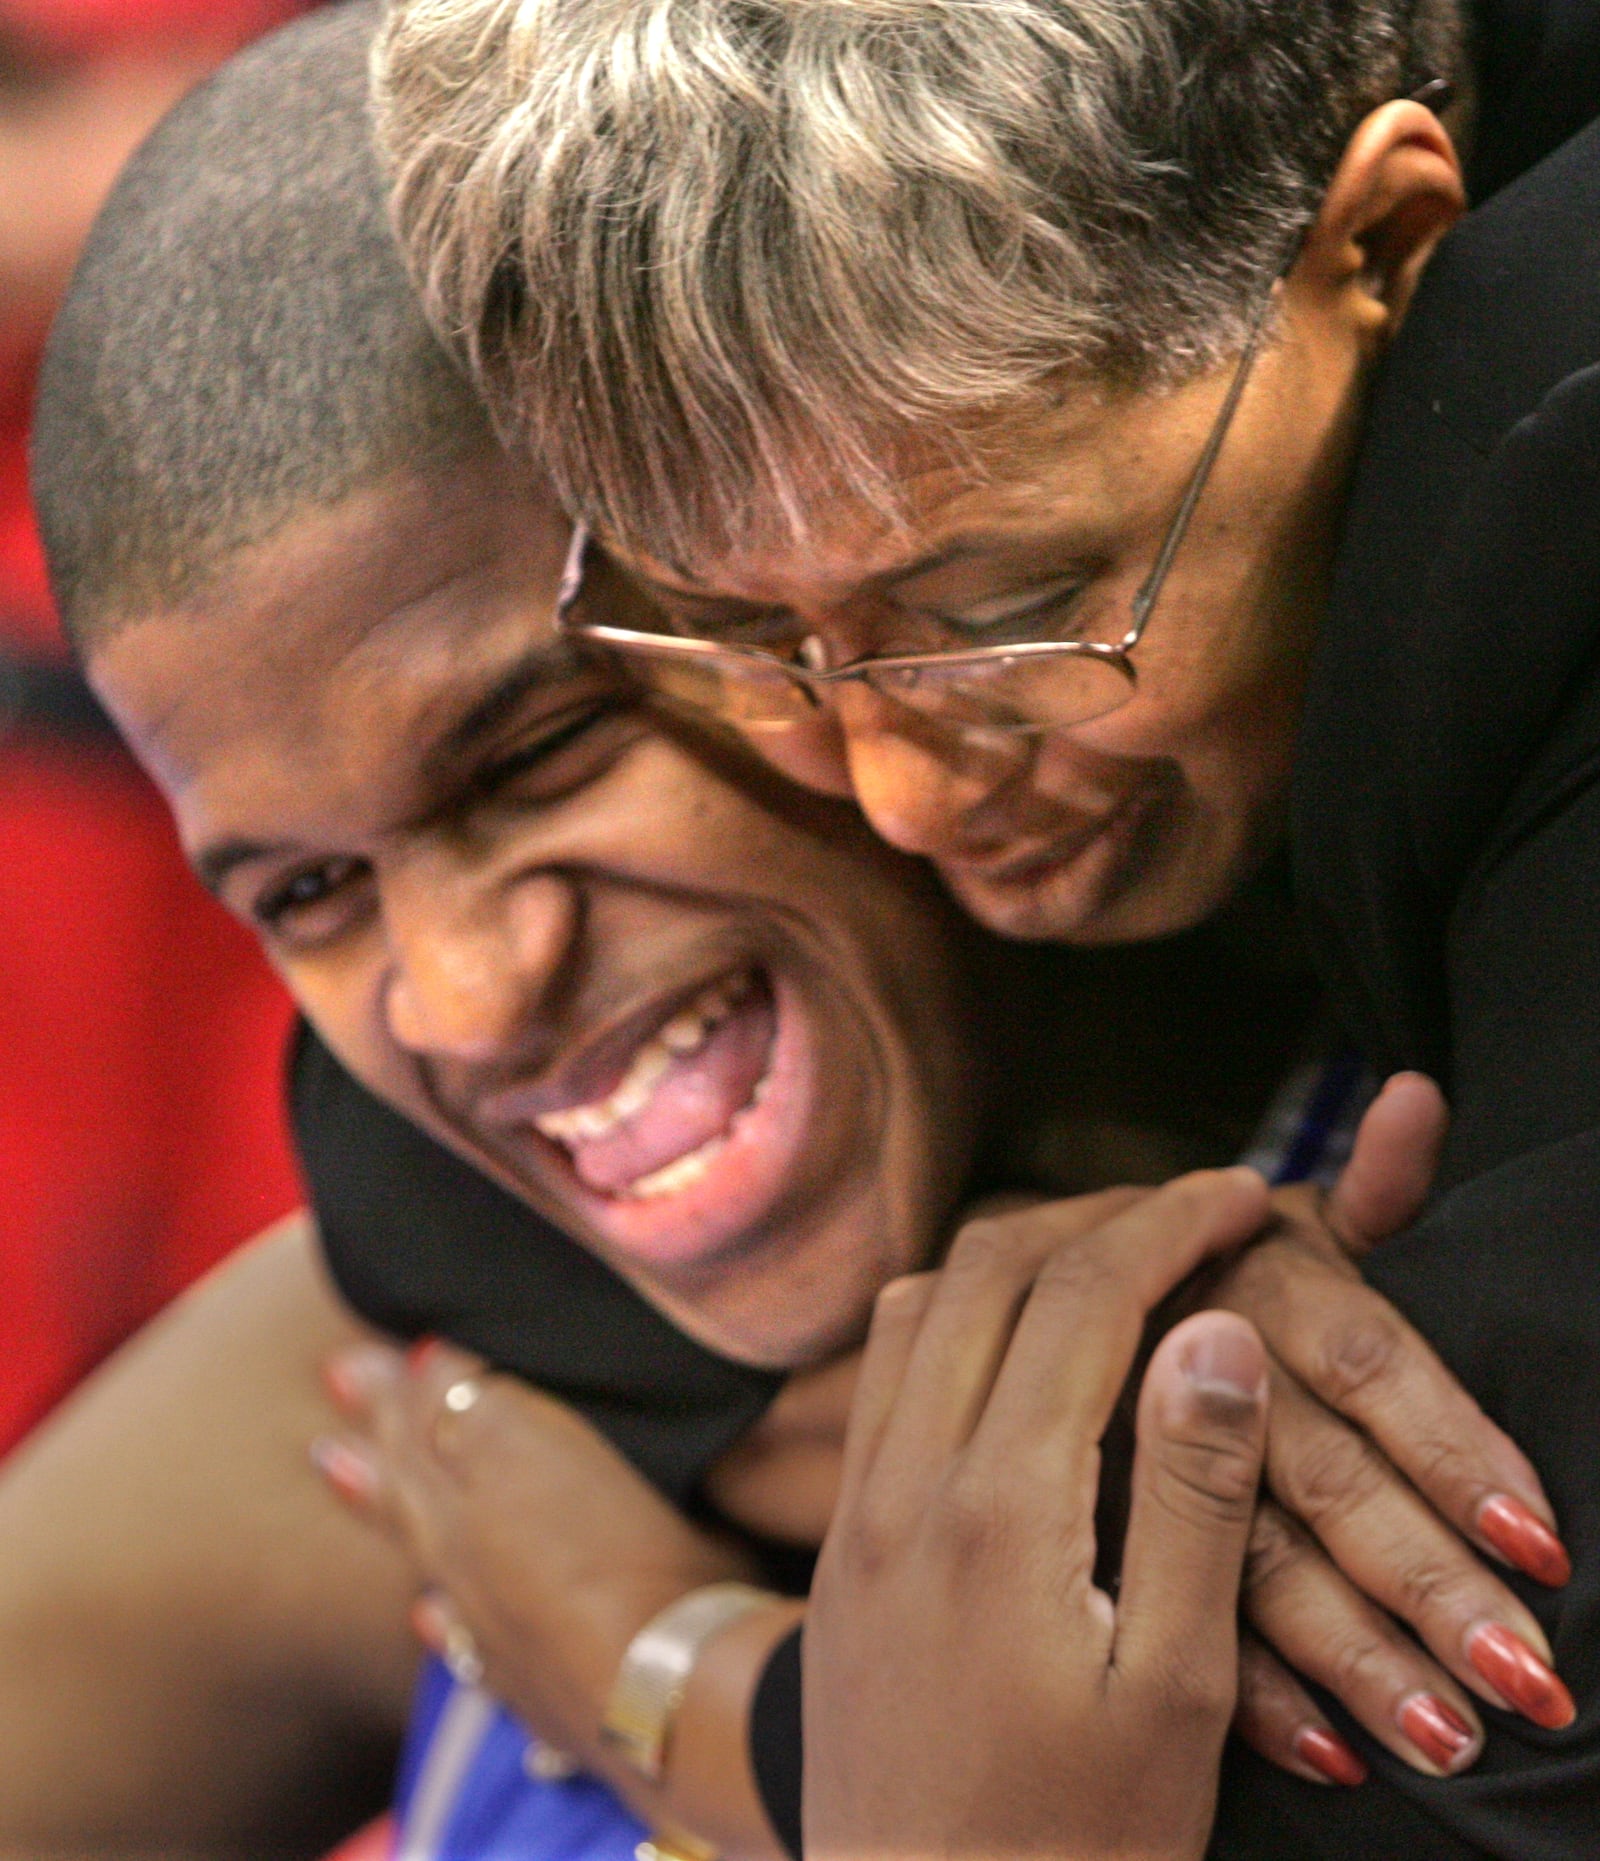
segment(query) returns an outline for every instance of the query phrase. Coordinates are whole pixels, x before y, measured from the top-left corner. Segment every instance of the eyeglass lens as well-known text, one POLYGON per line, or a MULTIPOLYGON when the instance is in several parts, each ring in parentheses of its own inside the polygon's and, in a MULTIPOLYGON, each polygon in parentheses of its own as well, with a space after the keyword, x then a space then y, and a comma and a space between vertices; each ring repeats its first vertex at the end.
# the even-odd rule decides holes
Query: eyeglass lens
MULTIPOLYGON (((1088 721, 1120 706, 1133 693, 1133 670, 1125 659, 1075 653, 953 662, 926 660, 914 665, 870 664, 861 668, 860 681, 889 701, 961 729, 1029 733, 1088 721)), ((739 727, 793 727, 815 720, 821 697, 802 679, 751 654, 682 654, 665 643, 660 650, 631 645, 622 655, 634 678, 670 701, 712 711, 739 727)))
POLYGON ((884 697, 959 728, 1024 732, 1067 727, 1100 717, 1123 704, 1132 695, 1134 674, 1126 657, 1062 652, 971 661, 929 659, 904 668, 890 664, 864 668, 865 681, 884 697))

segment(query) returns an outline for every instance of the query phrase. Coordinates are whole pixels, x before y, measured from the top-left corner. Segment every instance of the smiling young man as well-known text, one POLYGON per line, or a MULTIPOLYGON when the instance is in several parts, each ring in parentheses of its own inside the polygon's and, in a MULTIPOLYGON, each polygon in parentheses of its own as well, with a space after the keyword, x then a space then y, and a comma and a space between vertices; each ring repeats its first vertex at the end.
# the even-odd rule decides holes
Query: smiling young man
POLYGON ((763 1366, 818 1360, 852 1338, 877 1286, 910 1266, 951 1212, 973 1158, 981 1082, 958 1030, 966 981, 923 869, 879 846, 847 807, 749 779, 736 746, 676 738, 549 632, 547 611, 567 525, 538 485, 526 486, 489 450, 435 478, 403 475, 236 552, 185 601, 92 636, 94 675, 170 798, 196 867, 262 938, 304 1010, 347 1067, 409 1119, 553 1218, 711 1348, 763 1366))
POLYGON ((350 90, 369 23, 359 12, 264 57, 287 104, 240 129, 227 114, 252 95, 248 65, 171 121, 130 170, 100 226, 54 338, 42 394, 37 472, 57 590, 95 679, 170 800, 196 871, 261 939, 320 1035, 354 1075, 412 1122, 559 1223, 692 1335, 746 1364, 819 1361, 855 1336, 878 1285, 916 1264, 970 1179, 986 1086, 973 1058, 966 939, 921 864, 882 847, 851 808, 766 776, 733 737, 660 720, 550 624, 571 528, 536 475, 514 471, 413 307, 390 256, 356 104, 282 180, 284 121, 319 59, 350 90), (217 270, 251 280, 207 318, 180 315, 186 295, 217 270), (360 333, 304 364, 305 344, 340 325, 360 333))
MULTIPOLYGON (((570 504, 655 595, 658 617, 603 640, 648 679, 736 721, 781 768, 819 787, 852 788, 886 839, 928 855, 970 912, 1007 935, 1095 944, 1164 936, 1211 913, 1290 829, 1307 923, 1342 1016, 1371 1059, 1441 1075, 1458 1111, 1438 1206, 1373 1268, 1492 1405, 1538 1435, 1572 1517, 1593 1517, 1594 1312, 1600 1001, 1593 885, 1597 572, 1590 530, 1600 326, 1594 9, 1386 4, 880 0, 586 6, 577 0, 418 0, 392 10, 378 86, 404 244, 440 329, 466 352, 507 427, 535 438, 570 504), (1573 1375, 1531 1376, 1553 1350, 1573 1375)), ((1600 1741, 1554 1755, 1508 1732, 1477 1793, 1437 1794, 1392 1775, 1382 1812, 1322 1805, 1314 1834, 1262 1779, 1223 1805, 1221 1853, 1581 1855, 1600 1812, 1600 1741)), ((925 1687, 894 1737, 959 1740, 956 1694, 925 1687)), ((1557 1628, 1599 1687, 1593 1618, 1564 1610, 1557 1628)))

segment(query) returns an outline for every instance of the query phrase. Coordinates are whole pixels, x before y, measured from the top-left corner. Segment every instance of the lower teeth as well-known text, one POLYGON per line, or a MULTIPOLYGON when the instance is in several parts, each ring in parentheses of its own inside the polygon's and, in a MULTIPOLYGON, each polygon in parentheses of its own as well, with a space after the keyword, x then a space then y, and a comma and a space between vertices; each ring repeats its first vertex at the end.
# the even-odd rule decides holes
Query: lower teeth
POLYGON ((657 1199, 684 1191, 698 1182, 705 1176, 744 1118, 764 1101, 769 1089, 771 1076, 770 1068, 761 1075, 746 1106, 736 1113, 727 1130, 654 1172, 637 1179, 620 1192, 623 1200, 657 1199))
POLYGON ((681 1192, 701 1180, 706 1174, 727 1141, 726 1135, 716 1137, 660 1169, 635 1181, 623 1193, 626 1199, 635 1200, 655 1199, 681 1192))

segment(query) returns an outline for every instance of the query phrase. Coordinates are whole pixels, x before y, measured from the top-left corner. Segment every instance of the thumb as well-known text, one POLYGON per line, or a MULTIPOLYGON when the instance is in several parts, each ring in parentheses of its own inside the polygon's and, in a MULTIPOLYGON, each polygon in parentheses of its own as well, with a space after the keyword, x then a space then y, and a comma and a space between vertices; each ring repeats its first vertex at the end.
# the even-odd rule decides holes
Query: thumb
POLYGON ((1328 1221, 1348 1253, 1358 1258, 1417 1218, 1427 1201, 1448 1127, 1449 1109, 1437 1083, 1419 1072, 1401 1072, 1388 1079, 1360 1123, 1351 1155, 1327 1201, 1328 1221))
POLYGON ((1132 1502, 1117 1615, 1117 1665, 1153 1681, 1166 1695, 1176 1693, 1231 1714, 1237 1671, 1236 1617, 1240 1584, 1265 1448, 1268 1380, 1266 1351, 1252 1325, 1234 1314, 1210 1311, 1197 1314, 1173 1329, 1154 1352, 1140 1394, 1132 1502))

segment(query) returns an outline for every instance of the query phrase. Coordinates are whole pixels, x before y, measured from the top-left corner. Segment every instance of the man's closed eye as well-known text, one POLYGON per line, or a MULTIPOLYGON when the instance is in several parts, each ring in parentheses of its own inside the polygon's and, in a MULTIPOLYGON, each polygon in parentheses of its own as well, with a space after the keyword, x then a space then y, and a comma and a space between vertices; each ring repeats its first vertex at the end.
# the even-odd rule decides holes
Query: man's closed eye
POLYGON ((351 924, 365 907, 370 895, 371 868, 363 858, 343 857, 305 865, 266 889, 251 906, 250 917, 278 945, 305 949, 327 941, 351 924))

